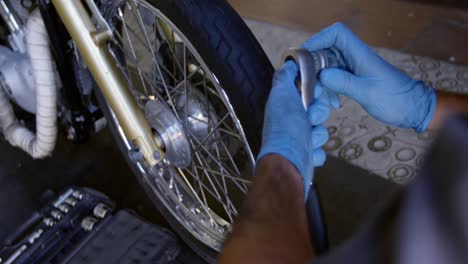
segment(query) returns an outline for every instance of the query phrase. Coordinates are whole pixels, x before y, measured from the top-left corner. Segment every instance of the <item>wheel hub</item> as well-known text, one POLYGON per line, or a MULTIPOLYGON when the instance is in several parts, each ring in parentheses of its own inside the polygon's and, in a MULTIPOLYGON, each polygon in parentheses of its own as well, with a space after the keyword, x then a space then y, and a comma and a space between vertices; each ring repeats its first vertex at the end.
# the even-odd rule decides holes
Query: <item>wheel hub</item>
POLYGON ((196 144, 203 144, 209 148, 213 146, 220 133, 215 127, 218 122, 217 114, 214 108, 205 96, 205 95, 195 88, 189 81, 180 84, 178 89, 183 91, 176 97, 175 102, 176 109, 181 120, 183 126, 186 126, 192 137, 196 139, 196 144), (187 87, 183 87, 186 83, 187 87))
POLYGON ((145 105, 145 115, 149 123, 159 140, 163 143, 166 155, 165 159, 175 166, 181 168, 185 168, 189 166, 191 162, 191 151, 189 142, 183 128, 174 114, 166 103, 160 100, 150 100, 145 105))

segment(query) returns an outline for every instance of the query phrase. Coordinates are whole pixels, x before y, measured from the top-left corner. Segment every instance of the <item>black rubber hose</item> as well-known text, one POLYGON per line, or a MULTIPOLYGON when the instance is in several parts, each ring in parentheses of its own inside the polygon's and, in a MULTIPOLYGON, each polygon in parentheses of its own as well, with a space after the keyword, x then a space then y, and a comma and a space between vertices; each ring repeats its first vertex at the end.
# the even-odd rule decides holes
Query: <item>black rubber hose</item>
POLYGON ((327 251, 329 247, 329 243, 328 238, 327 229, 325 220, 321 205, 319 193, 315 184, 312 184, 310 188, 309 194, 308 198, 306 202, 306 208, 308 219, 310 232, 312 241, 317 255, 321 255, 327 251))

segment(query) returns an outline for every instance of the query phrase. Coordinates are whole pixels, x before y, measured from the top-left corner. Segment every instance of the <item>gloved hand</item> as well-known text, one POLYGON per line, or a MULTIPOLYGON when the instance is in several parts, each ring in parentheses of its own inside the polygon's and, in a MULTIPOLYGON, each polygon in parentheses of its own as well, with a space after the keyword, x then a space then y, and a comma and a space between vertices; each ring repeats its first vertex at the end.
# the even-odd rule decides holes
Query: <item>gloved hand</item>
MULTIPOLYGON (((304 181, 305 195, 307 199, 310 184, 312 180, 314 167, 323 165, 326 157, 325 153, 321 147, 328 141, 328 132, 326 128, 321 125, 329 116, 329 108, 324 104, 317 101, 310 106, 307 112, 304 110, 299 93, 294 82, 298 73, 297 65, 291 61, 287 61, 275 74, 273 80, 273 85, 266 105, 265 112, 262 140, 262 146, 256 161, 258 161, 267 154, 277 154, 287 159, 294 164, 304 181)), ((316 93, 316 98, 320 97, 321 93, 316 93)))
POLYGON ((368 113, 378 120, 388 124, 404 128, 412 128, 419 132, 425 130, 429 124, 435 111, 436 97, 434 89, 417 80, 413 80, 377 55, 343 24, 339 23, 323 30, 302 45, 303 47, 311 51, 327 48, 334 47, 340 51, 349 71, 335 68, 330 68, 322 70, 319 77, 320 86, 351 98, 358 102, 368 113))

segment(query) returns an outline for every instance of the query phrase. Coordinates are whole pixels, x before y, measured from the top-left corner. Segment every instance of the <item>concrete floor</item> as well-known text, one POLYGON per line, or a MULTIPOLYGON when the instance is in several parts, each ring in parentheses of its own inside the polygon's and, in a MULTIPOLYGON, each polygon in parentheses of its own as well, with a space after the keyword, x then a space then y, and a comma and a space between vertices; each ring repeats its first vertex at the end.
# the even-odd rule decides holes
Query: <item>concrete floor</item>
MULTIPOLYGON (((0 243, 16 227, 30 216, 34 210, 40 208, 43 204, 44 192, 49 191, 57 193, 70 186, 84 186, 96 189, 106 194, 114 200, 119 208, 130 208, 151 222, 165 226, 168 225, 146 197, 114 144, 109 132, 105 130, 91 140, 87 145, 74 145, 63 140, 59 141, 53 157, 41 161, 33 160, 20 150, 11 146, 1 138, 0 143, 0 243)), ((355 228, 363 223, 365 217, 390 198, 392 193, 399 190, 398 186, 344 161, 333 157, 329 157, 326 165, 316 172, 317 183, 321 192, 332 245, 336 245, 350 236, 355 228)))
MULTIPOLYGON (((50 199, 71 186, 77 186, 93 188, 107 195, 116 202, 117 209, 128 209, 132 210, 147 220, 155 224, 168 227, 167 223, 144 194, 144 192, 119 152, 109 132, 105 129, 93 138, 86 144, 76 145, 64 140, 64 136, 60 135, 57 145, 52 157, 42 160, 34 160, 19 149, 12 146, 1 137, 0 142, 0 247, 8 235, 31 216, 33 212, 44 206, 50 199)), ((181 244, 182 250, 177 263, 206 263, 185 245, 181 244)))
POLYGON ((71 186, 85 186, 96 189, 106 194, 116 201, 120 208, 130 208, 154 222, 164 224, 158 213, 153 210, 152 205, 146 198, 122 157, 113 143, 113 139, 107 131, 104 131, 85 145, 75 145, 65 141, 61 136, 52 157, 44 160, 34 160, 17 148, 12 147, 2 137, 0 144, 0 242, 16 226, 30 216, 33 211, 40 208, 46 200, 44 196, 46 191, 58 193, 71 186))
POLYGON ((338 21, 345 23, 366 42, 374 46, 383 47, 404 52, 462 64, 468 65, 468 50, 466 46, 468 39, 468 9, 450 8, 456 6, 468 7, 465 0, 438 1, 446 4, 444 6, 419 3, 424 2, 430 3, 435 1, 429 0, 410 0, 406 1, 388 0, 286 0, 228 0, 242 16, 289 27, 309 32, 316 32, 338 21))

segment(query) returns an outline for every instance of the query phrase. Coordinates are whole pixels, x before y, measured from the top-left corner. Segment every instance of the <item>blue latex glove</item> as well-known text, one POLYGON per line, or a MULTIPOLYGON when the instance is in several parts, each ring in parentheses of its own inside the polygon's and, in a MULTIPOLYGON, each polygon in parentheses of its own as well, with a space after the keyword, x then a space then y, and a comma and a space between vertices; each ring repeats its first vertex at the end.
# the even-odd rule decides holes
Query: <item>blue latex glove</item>
POLYGON ((419 132, 425 130, 429 124, 435 111, 436 97, 434 89, 417 80, 412 79, 381 58, 348 29, 345 25, 338 23, 328 28, 323 30, 302 45, 310 51, 333 47, 337 48, 342 54, 349 71, 335 68, 330 68, 322 70, 319 77, 320 83, 322 87, 354 99, 371 115, 378 120, 388 124, 404 128, 412 128, 419 132))
MULTIPOLYGON (((303 178, 306 198, 313 178, 313 168, 324 164, 326 156, 325 153, 321 147, 328 141, 328 132, 326 128, 321 125, 329 116, 329 108, 324 104, 317 101, 310 106, 307 112, 304 110, 300 96, 294 82, 298 71, 296 64, 291 61, 287 61, 275 74, 273 80, 273 85, 266 105, 265 112, 262 140, 262 146, 257 161, 268 154, 277 154, 287 159, 293 163, 303 178)), ((321 93, 316 93, 316 98, 320 97, 321 93)))

